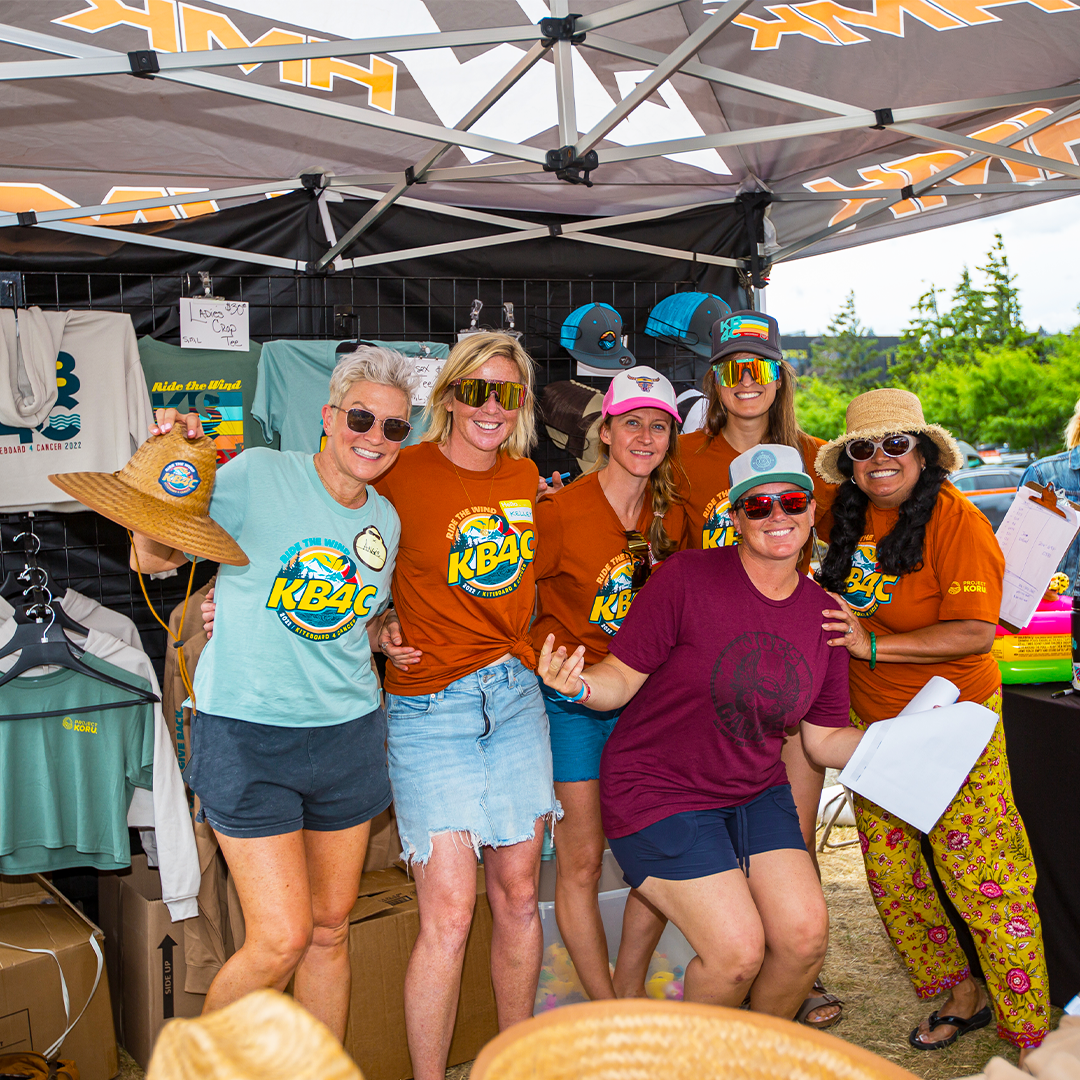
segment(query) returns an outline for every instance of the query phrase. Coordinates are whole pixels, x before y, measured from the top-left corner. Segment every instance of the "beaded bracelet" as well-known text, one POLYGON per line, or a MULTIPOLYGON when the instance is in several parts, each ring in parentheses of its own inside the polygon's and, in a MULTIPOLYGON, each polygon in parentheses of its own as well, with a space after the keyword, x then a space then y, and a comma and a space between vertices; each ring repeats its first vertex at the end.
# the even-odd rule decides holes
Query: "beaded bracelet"
POLYGON ((871 652, 869 664, 870 670, 874 670, 876 665, 876 635, 873 631, 869 631, 871 652))

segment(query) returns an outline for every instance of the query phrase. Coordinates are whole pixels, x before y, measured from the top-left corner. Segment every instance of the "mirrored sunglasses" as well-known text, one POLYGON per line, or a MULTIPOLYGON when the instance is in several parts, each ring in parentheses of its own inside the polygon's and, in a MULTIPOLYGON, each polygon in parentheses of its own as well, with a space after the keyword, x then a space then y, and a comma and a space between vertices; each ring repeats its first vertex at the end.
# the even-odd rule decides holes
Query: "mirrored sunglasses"
POLYGON ((633 565, 631 584, 631 591, 636 592, 643 586, 648 579, 652 570, 649 543, 641 533, 635 530, 626 531, 627 550, 633 565))
POLYGON ((772 513, 773 504, 778 501, 784 513, 791 516, 801 515, 807 511, 810 499, 809 493, 805 491, 788 491, 775 494, 761 494, 745 496, 736 503, 734 509, 742 511, 749 520, 762 520, 768 518, 772 513))
POLYGON ((879 447, 887 457, 896 458, 903 457, 917 446, 917 438, 908 434, 889 434, 879 440, 863 439, 856 439, 849 442, 845 445, 845 453, 854 461, 864 462, 873 458, 879 447))
MULTIPOLYGON (((346 412, 346 422, 349 429, 358 433, 366 433, 371 429, 377 418, 374 414, 366 410, 358 408, 343 409, 338 406, 331 406, 334 410, 346 412)), ((400 418, 388 417, 380 421, 383 434, 386 440, 393 442, 401 442, 406 439, 412 429, 411 423, 400 418)))
POLYGON ((759 385, 767 385, 779 379, 781 366, 779 361, 756 357, 750 359, 722 360, 712 365, 720 386, 735 387, 741 382, 744 371, 749 370, 753 381, 759 385))
POLYGON ((521 407, 527 395, 527 388, 523 383, 515 382, 491 381, 473 378, 464 378, 453 383, 455 399, 471 407, 482 407, 494 393, 501 408, 507 411, 513 411, 521 407))

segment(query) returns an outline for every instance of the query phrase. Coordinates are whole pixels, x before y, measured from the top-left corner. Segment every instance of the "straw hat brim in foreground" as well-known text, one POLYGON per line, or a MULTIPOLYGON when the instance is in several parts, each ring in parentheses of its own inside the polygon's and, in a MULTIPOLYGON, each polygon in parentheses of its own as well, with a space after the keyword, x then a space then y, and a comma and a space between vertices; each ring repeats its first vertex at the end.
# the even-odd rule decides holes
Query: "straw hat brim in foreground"
POLYGON ((329 1030, 291 998, 270 989, 255 991, 224 1008, 197 1018, 172 1020, 165 1025, 157 1041, 147 1073, 148 1080, 300 1080, 309 1076, 324 1080, 363 1080, 363 1075, 329 1030))
POLYGON ((916 1080, 914 1074, 868 1051, 827 1034, 781 1019, 741 1010, 699 1004, 631 999, 619 1001, 591 1002, 560 1008, 515 1025, 492 1040, 481 1052, 471 1072, 470 1080, 607 1080, 690 1077, 700 1080, 785 1080, 797 1076, 809 1080, 916 1080))
POLYGON ((51 474, 48 479, 56 486, 102 516, 165 545, 218 562, 239 566, 248 564, 249 559, 231 536, 208 516, 190 514, 175 506, 167 506, 160 500, 136 490, 119 478, 118 474, 90 472, 51 474))
POLYGON ((838 469, 837 462, 847 443, 859 439, 877 440, 889 434, 910 433, 924 433, 933 441, 940 451, 939 463, 948 474, 964 466, 965 459, 954 437, 941 425, 925 423, 919 398, 909 391, 898 388, 881 388, 859 395, 850 402, 847 409, 845 433, 821 446, 815 460, 815 470, 829 484, 842 484, 847 479, 838 469))

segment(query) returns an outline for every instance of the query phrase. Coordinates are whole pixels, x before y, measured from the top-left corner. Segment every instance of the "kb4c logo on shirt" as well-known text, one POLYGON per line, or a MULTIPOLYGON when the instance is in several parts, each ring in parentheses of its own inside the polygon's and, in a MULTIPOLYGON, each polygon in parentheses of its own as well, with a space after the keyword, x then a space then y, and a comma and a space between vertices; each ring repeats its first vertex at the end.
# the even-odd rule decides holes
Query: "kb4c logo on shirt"
POLYGON ((274 581, 265 607, 274 610, 284 626, 300 636, 313 641, 325 641, 337 638, 352 629, 358 617, 368 616, 377 593, 377 586, 364 585, 354 561, 345 547, 337 541, 310 537, 289 548, 281 558, 283 566, 274 581))
POLYGON ((591 608, 589 619, 590 623, 598 624, 606 634, 613 636, 617 633, 633 599, 631 586, 633 573, 633 563, 627 552, 623 552, 605 566, 598 578, 599 587, 591 608))
POLYGON ((457 517, 450 527, 449 536, 451 543, 448 564, 448 585, 461 588, 470 595, 491 598, 506 595, 516 589, 534 555, 535 535, 531 521, 521 521, 516 531, 505 514, 480 512, 470 509, 457 517))
POLYGON ((884 574, 878 568, 876 558, 876 544, 872 541, 863 540, 857 548, 852 559, 852 567, 845 584, 844 598, 860 617, 867 617, 873 614, 880 606, 892 602, 891 589, 899 579, 898 575, 884 574))
POLYGON ((702 532, 702 549, 710 549, 738 545, 739 537, 731 509, 727 490, 717 494, 707 506, 704 515, 704 524, 702 532))

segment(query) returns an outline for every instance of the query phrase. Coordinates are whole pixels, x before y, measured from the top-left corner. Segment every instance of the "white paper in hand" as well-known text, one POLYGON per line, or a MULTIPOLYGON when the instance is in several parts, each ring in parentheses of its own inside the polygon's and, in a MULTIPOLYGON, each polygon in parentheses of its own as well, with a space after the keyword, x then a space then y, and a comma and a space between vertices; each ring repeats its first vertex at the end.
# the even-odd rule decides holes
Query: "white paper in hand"
POLYGON ((181 347, 245 352, 249 350, 249 306, 247 302, 226 301, 209 298, 180 298, 180 309, 181 347))
POLYGON ((976 703, 963 702, 909 712, 913 706, 957 697, 957 690, 949 681, 935 677, 898 717, 872 724, 839 778, 841 783, 923 832, 930 832, 955 796, 992 735, 998 721, 997 714, 976 703))

